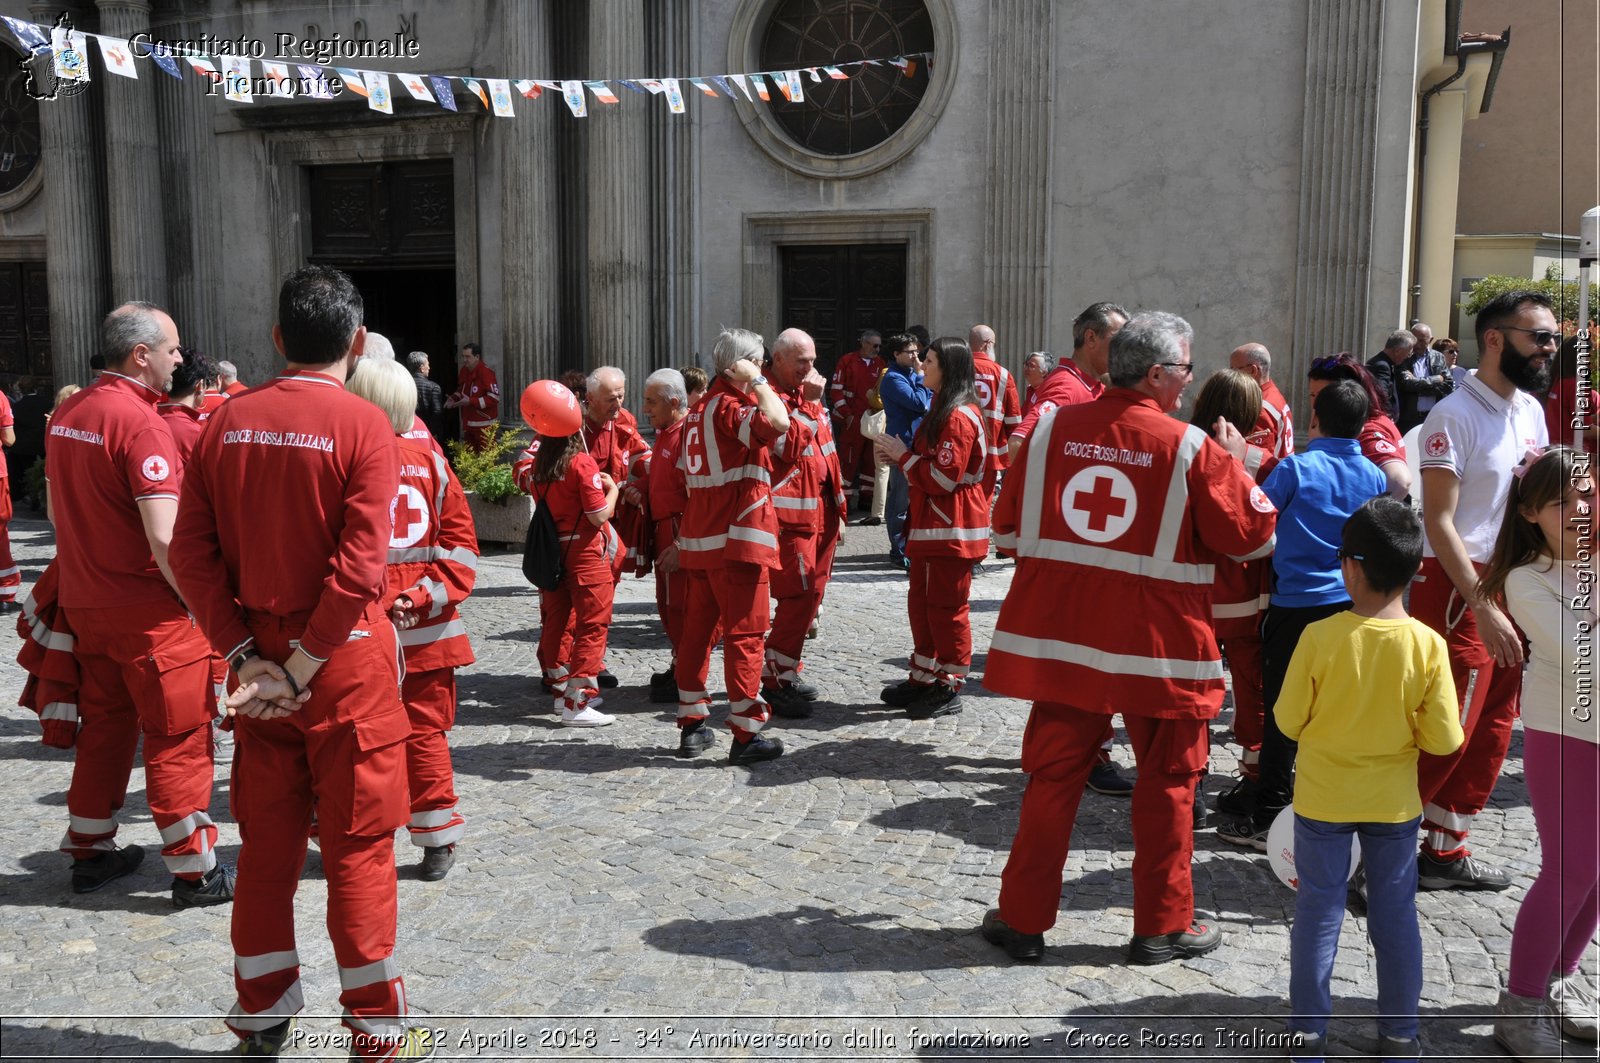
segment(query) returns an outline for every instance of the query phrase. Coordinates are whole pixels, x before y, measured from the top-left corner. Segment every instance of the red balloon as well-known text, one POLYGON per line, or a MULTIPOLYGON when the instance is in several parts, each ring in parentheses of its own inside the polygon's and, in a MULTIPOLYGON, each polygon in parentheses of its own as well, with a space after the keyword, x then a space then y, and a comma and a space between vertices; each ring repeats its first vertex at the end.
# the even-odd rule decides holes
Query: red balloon
POLYGON ((559 381, 539 380, 528 385, 521 395, 520 408, 525 422, 538 434, 555 438, 564 438, 577 432, 582 422, 582 411, 572 391, 559 381))

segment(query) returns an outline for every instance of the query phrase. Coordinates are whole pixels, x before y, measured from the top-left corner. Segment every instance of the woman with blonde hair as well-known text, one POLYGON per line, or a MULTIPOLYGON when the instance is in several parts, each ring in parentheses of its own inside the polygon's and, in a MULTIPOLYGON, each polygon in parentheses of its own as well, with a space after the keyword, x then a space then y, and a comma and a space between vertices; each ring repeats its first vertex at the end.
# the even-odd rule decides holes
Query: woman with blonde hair
POLYGON ((346 389, 382 409, 396 432, 400 472, 383 598, 396 629, 405 664, 401 693, 412 728, 406 747, 411 813, 408 829, 413 844, 424 851, 417 875, 428 882, 443 879, 455 861, 455 845, 464 833, 464 820, 458 810, 447 734, 453 725, 457 705, 455 669, 476 660, 457 611, 474 587, 478 550, 475 528, 462 487, 447 462, 426 441, 411 438, 417 398, 416 384, 409 371, 397 361, 363 359, 350 378, 346 389))

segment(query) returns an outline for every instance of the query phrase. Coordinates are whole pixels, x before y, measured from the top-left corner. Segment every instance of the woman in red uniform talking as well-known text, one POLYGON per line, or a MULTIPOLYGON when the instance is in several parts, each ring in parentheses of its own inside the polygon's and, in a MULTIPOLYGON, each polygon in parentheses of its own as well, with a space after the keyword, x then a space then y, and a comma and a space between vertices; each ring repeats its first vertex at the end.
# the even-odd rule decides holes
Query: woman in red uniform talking
POLYGON ((537 655, 565 727, 597 727, 612 724, 614 717, 599 711, 598 676, 603 661, 612 614, 614 582, 622 554, 620 539, 609 523, 617 504, 618 486, 610 476, 600 471, 584 446, 581 427, 563 438, 539 434, 515 466, 517 483, 549 511, 559 533, 565 572, 559 588, 540 593, 542 631, 537 655), (566 634, 570 617, 574 621, 570 637, 566 634))
POLYGON ((968 602, 973 568, 987 554, 989 545, 989 507, 982 481, 985 469, 985 427, 977 400, 973 357, 967 345, 951 336, 933 342, 923 366, 925 382, 935 393, 929 410, 916 429, 911 449, 888 434, 875 438, 881 461, 898 463, 910 486, 905 554, 910 560, 910 585, 907 602, 913 642, 909 679, 885 689, 881 699, 919 720, 960 712, 959 692, 970 667, 972 649, 968 602))

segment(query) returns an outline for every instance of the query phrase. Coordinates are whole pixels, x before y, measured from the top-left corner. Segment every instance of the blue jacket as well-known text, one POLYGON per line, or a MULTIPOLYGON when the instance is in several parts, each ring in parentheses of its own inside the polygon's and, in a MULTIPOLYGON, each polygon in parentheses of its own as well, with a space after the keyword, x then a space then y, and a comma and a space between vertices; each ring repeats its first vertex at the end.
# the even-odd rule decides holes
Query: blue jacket
POLYGON ((1273 559, 1274 584, 1270 600, 1273 605, 1298 608, 1334 604, 1348 600, 1336 554, 1341 542, 1343 525, 1351 514, 1372 498, 1388 493, 1385 475, 1362 454, 1358 439, 1314 438, 1301 450, 1283 459, 1269 475, 1262 489, 1279 510, 1273 559))
POLYGON ((916 429, 931 404, 932 390, 924 385, 922 373, 897 365, 890 365, 879 383, 879 393, 886 416, 886 431, 910 447, 916 429))

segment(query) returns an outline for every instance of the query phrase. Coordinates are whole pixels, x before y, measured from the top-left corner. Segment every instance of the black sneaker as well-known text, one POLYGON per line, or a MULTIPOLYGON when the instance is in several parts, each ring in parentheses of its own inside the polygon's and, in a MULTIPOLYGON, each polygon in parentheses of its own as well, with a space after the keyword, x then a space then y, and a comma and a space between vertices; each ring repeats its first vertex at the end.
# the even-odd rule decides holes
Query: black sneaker
POLYGON ((199 880, 174 878, 172 886, 172 902, 174 907, 183 908, 219 905, 233 901, 236 872, 232 867, 217 864, 199 880))
POLYGON ((619 679, 608 670, 603 668, 596 677, 598 686, 603 689, 613 689, 619 686, 619 679))
POLYGON ((1267 849, 1267 841, 1270 825, 1258 825, 1249 817, 1223 823, 1216 830, 1217 836, 1228 843, 1253 849, 1265 853, 1267 849))
POLYGON ((884 518, 873 515, 869 516, 858 521, 858 526, 867 527, 874 527, 881 526, 884 522, 884 518))
POLYGON ((264 1030, 254 1032, 241 1040, 234 1054, 242 1056, 277 1058, 292 1034, 296 1020, 292 1017, 264 1030))
POLYGON ((716 744, 716 732, 703 721, 680 729, 680 741, 677 754, 680 758, 694 758, 716 744))
POLYGON ((1109 760, 1099 760, 1091 770, 1086 784, 1087 788, 1097 793, 1113 796, 1126 797, 1132 794, 1135 784, 1120 773, 1116 765, 1109 760))
POLYGON ((143 847, 136 845, 130 845, 103 853, 91 858, 74 860, 71 875, 71 886, 74 893, 85 894, 96 891, 115 879, 132 872, 140 865, 144 857, 143 847))
POLYGON ((753 739, 743 743, 736 741, 731 746, 727 762, 731 765, 748 764, 776 759, 782 756, 784 748, 780 739, 769 737, 763 734, 757 734, 753 739))
POLYGON ((816 685, 803 681, 796 681, 789 684, 786 688, 799 697, 814 701, 819 697, 819 689, 816 685))
POLYGON ((1215 811, 1232 816, 1248 816, 1253 814, 1258 781, 1247 777, 1240 777, 1230 789, 1217 795, 1215 802, 1215 811))
POLYGON ((678 689, 674 670, 670 669, 661 673, 656 673, 651 676, 649 690, 649 699, 652 704, 676 704, 678 700, 678 689))
POLYGON ((986 912, 981 925, 981 932, 986 941, 1003 948, 1012 959, 1024 962, 1036 962, 1041 958, 1044 948, 1044 938, 1042 934, 1027 934, 1016 931, 1000 918, 999 909, 995 908, 986 912))
POLYGON ((1416 1061, 1420 1056, 1420 1040, 1416 1038, 1401 1038, 1388 1035, 1381 1035, 1378 1042, 1378 1058, 1386 1063, 1395 1060, 1416 1061))
POLYGON ((891 707, 900 708, 906 708, 918 697, 929 689, 931 685, 914 683, 908 679, 884 688, 880 693, 880 700, 891 707))
POLYGON ((939 682, 927 688, 906 707, 906 715, 913 720, 925 720, 959 713, 963 710, 959 692, 939 682))
POLYGON ((775 715, 786 718, 809 718, 812 714, 812 701, 797 693, 793 687, 771 687, 763 689, 762 695, 775 715))
POLYGON ((439 881, 445 878, 455 862, 455 845, 426 847, 418 870, 418 878, 423 881, 439 881))
POLYGON ((1138 965, 1156 965, 1180 958, 1188 958, 1202 955, 1215 949, 1221 942, 1220 930, 1216 927, 1193 920, 1188 930, 1162 935, 1134 936, 1129 947, 1129 962, 1138 965))
POLYGON ((1512 880, 1507 873, 1478 861, 1469 853, 1456 860, 1440 860, 1420 851, 1418 859, 1418 878, 1420 888, 1429 890, 1455 889, 1500 891, 1509 887, 1512 880))

